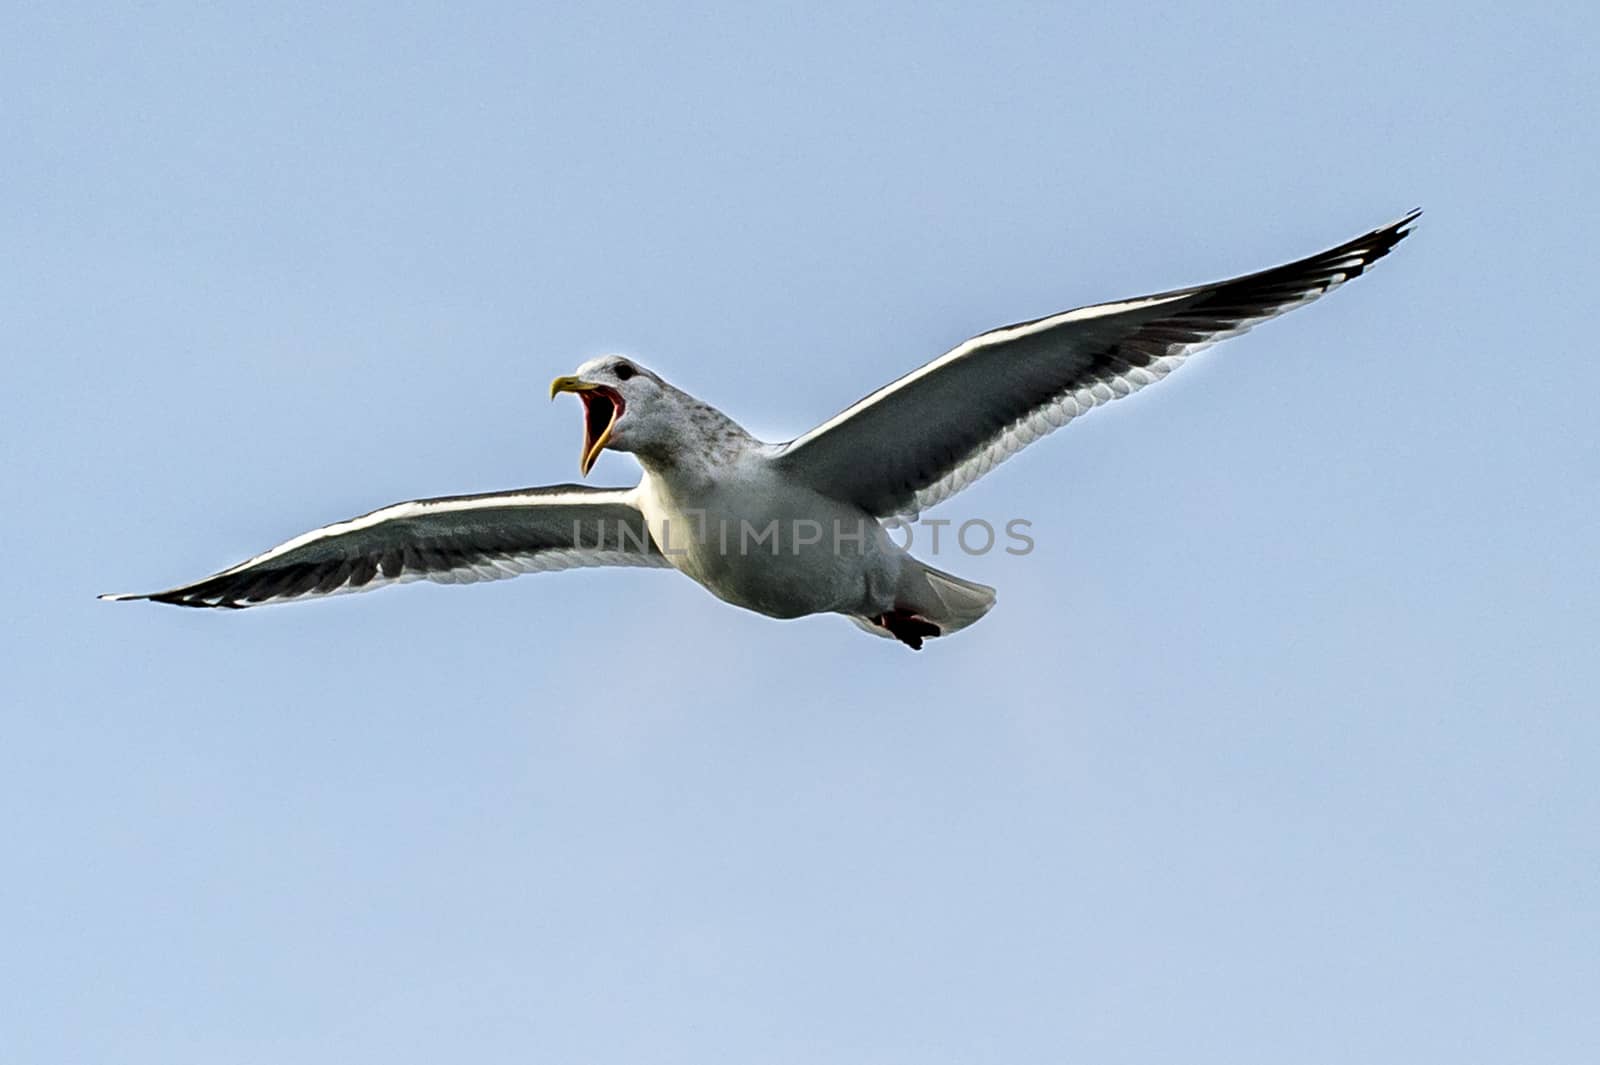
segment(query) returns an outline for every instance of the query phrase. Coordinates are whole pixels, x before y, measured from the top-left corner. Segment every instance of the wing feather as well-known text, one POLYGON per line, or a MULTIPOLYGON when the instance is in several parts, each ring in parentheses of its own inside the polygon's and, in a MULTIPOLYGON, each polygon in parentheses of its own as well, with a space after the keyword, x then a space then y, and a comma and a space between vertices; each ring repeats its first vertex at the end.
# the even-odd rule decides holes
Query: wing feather
POLYGON ((911 517, 959 492, 1024 447, 1092 409, 1161 380, 1196 352, 1313 300, 1360 274, 1407 236, 1421 211, 1416 212, 1322 253, 1292 263, 1226 281, 1129 300, 1080 308, 986 332, 861 400, 812 431, 776 449, 772 460, 781 471, 832 497, 850 502, 880 517, 911 517))
POLYGON ((503 579, 531 573, 585 566, 665 566, 669 564, 653 542, 630 491, 563 485, 506 492, 434 498, 400 503, 305 533, 235 566, 195 582, 157 593, 100 596, 110 600, 148 600, 190 607, 237 608, 362 591, 421 579, 451 584, 503 579))

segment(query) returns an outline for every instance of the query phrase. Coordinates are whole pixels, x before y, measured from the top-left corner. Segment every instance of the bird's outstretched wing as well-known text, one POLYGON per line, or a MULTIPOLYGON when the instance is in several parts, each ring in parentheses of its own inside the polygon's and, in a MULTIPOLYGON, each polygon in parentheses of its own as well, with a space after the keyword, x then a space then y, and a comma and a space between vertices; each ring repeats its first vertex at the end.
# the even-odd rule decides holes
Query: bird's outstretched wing
POLYGON ((628 490, 561 485, 504 492, 426 499, 395 504, 352 519, 309 531, 242 563, 196 582, 156 593, 100 596, 109 600, 149 600, 183 606, 237 608, 367 590, 422 579, 443 583, 466 583, 583 566, 667 566, 628 490))
POLYGON ((1125 396, 1165 376, 1195 352, 1321 296, 1363 272, 1407 235, 1421 210, 1415 210, 1396 221, 1315 256, 1239 278, 1136 299, 1081 308, 986 332, 870 395, 808 433, 777 449, 772 460, 784 473, 833 498, 852 503, 879 517, 912 516, 954 495, 1019 450, 1095 406, 1125 396))

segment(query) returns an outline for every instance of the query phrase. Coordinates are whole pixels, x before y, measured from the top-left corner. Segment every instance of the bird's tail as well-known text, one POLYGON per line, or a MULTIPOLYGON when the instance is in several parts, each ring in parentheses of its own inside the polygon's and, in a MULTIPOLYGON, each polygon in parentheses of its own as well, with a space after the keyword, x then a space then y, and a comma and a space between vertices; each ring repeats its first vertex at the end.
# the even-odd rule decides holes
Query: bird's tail
POLYGON ((902 588, 910 592, 903 605, 940 627, 941 635, 947 635, 971 625, 986 615, 996 602, 996 592, 992 587, 958 577, 914 560, 909 560, 916 567, 902 578, 902 588))
POLYGON ((850 620, 864 630, 875 635, 899 640, 915 649, 920 649, 925 638, 948 635, 961 630, 982 618, 996 603, 995 590, 988 586, 960 578, 927 565, 908 556, 903 562, 893 610, 875 617, 851 616, 850 620))

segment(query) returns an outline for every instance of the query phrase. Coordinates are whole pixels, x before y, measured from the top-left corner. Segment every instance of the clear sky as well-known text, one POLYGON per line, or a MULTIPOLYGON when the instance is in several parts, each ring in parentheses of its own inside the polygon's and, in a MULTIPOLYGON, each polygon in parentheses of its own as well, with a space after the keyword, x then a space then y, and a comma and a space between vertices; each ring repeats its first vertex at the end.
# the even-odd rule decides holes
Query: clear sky
MULTIPOLYGON (((1592 1062, 1600 1059, 1600 456, 1593 415, 1597 144, 1595 6, 1006 4, 637 6, 76 5, 27 3, 1 16, 0 467, 5 494, 0 1057, 12 1063, 477 1063, 1592 1062), (994 614, 917 655, 832 617, 780 623, 732 609, 670 571, 577 572, 466 588, 421 586, 237 614, 96 603, 96 592, 150 590, 203 575, 306 529, 400 499, 576 480, 578 405, 546 401, 547 382, 597 353, 624 350, 773 440, 792 436, 976 331, 1068 307, 1221 278, 1320 250, 1422 205, 1418 233, 1368 276, 1038 444, 933 516, 1031 520, 1037 551, 940 562, 1000 590, 994 614)), ((631 484, 636 467, 613 454, 590 481, 631 484)))

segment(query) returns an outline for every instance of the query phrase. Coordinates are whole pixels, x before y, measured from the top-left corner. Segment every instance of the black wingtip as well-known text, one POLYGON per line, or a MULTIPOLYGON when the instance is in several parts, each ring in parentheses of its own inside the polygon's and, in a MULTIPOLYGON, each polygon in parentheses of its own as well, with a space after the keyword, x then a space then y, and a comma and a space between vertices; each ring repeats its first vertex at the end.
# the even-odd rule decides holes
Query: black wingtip
POLYGON ((155 593, 137 593, 103 594, 96 596, 97 601, 116 602, 128 602, 145 601, 188 608, 236 608, 243 605, 229 602, 208 602, 187 595, 181 590, 155 593))
POLYGON ((1402 239, 1413 231, 1415 225, 1423 212, 1420 206, 1411 209, 1397 220, 1377 230, 1378 233, 1392 233, 1396 241, 1402 239))
POLYGON ((1350 277, 1360 276, 1367 268, 1386 256, 1403 240, 1409 236, 1422 213, 1422 207, 1415 207, 1399 218, 1318 256, 1303 261, 1309 263, 1319 260, 1328 261, 1353 255, 1359 257, 1360 263, 1349 273, 1350 277))

